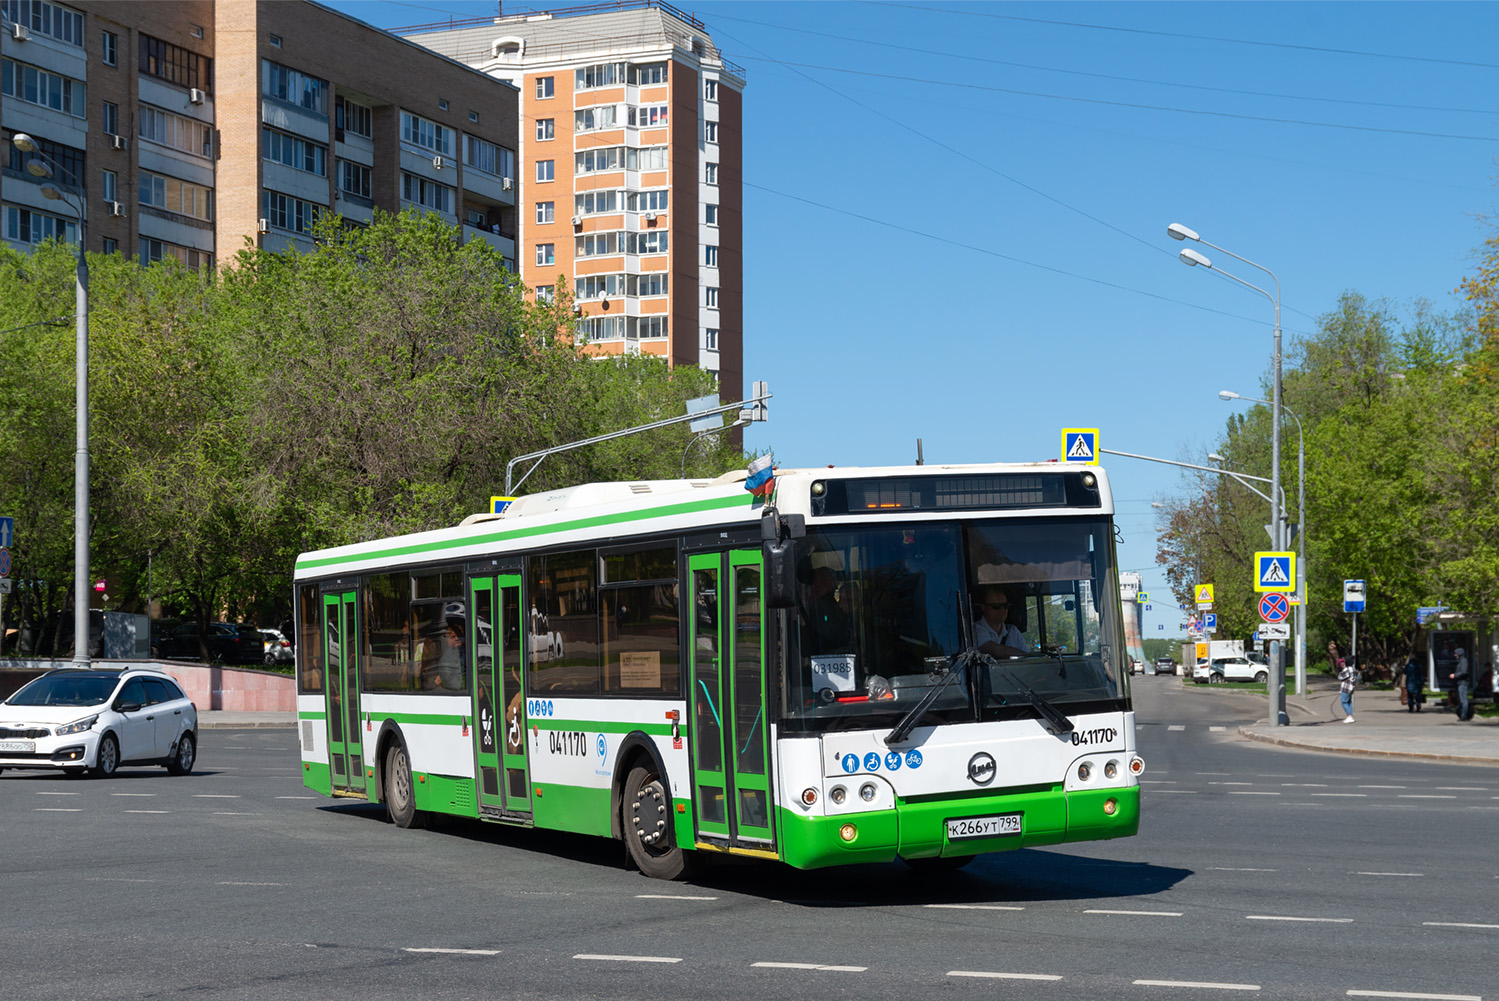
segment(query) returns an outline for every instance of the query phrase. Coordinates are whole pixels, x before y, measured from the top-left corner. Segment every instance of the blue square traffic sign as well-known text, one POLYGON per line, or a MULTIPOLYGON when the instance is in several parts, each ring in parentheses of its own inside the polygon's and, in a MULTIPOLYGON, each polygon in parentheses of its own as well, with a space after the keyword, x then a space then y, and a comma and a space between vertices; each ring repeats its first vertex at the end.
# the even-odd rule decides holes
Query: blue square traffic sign
POLYGON ((1289 551, 1262 551, 1255 553, 1256 579, 1255 590, 1261 592, 1279 591, 1287 592, 1296 590, 1296 553, 1289 551))

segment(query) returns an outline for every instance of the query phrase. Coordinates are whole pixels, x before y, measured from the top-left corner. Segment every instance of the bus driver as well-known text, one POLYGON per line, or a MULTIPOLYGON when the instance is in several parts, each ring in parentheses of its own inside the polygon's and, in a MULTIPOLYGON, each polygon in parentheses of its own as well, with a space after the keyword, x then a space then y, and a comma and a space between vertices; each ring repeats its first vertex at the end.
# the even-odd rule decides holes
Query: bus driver
POLYGON ((975 604, 981 614, 975 619, 974 641, 978 650, 996 658, 1024 656, 1028 651, 1026 641, 1018 628, 1008 623, 1009 597, 1004 588, 998 585, 980 585, 976 592, 975 604))

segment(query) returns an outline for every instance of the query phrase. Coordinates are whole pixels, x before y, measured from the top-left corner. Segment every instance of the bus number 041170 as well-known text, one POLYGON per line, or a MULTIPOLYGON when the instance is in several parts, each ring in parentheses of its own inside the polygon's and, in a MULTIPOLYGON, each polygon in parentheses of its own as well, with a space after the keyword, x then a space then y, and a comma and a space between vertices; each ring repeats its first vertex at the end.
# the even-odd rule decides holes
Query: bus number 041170
POLYGON ((587 739, 585 733, 574 731, 549 731, 549 751, 553 754, 583 756, 587 754, 587 739))

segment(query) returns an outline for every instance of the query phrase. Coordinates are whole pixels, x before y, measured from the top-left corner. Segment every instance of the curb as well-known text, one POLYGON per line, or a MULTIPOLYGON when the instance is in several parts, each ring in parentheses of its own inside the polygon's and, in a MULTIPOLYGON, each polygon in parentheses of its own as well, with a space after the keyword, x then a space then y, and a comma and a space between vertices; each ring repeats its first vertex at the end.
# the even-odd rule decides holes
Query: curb
POLYGON ((1499 761, 1494 758, 1415 752, 1394 751, 1377 749, 1328 746, 1290 740, 1257 733, 1245 726, 1238 729, 1239 736, 1253 741, 1295 749, 1324 753, 1334 753, 1386 758, 1437 761, 1470 765, 1499 766, 1499 761))
POLYGON ((267 728, 296 729, 296 724, 294 720, 284 721, 247 721, 205 720, 200 716, 197 728, 201 730, 214 729, 254 729, 267 728))

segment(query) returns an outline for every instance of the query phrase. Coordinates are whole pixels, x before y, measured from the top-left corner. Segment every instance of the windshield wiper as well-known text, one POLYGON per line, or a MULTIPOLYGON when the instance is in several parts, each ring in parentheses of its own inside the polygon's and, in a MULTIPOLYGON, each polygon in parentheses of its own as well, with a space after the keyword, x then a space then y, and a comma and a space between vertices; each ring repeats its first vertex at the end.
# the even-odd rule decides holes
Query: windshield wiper
POLYGON ((955 654, 946 676, 935 686, 904 716, 884 739, 887 745, 898 743, 905 739, 935 702, 942 692, 959 676, 967 673, 967 666, 979 656, 978 651, 972 649, 955 654))
POLYGON ((1004 671, 1003 675, 1015 688, 1021 696, 1031 703, 1049 724, 1048 729, 1059 736, 1072 732, 1075 728, 1070 719, 1045 698, 1021 682, 1010 671, 1004 671))

